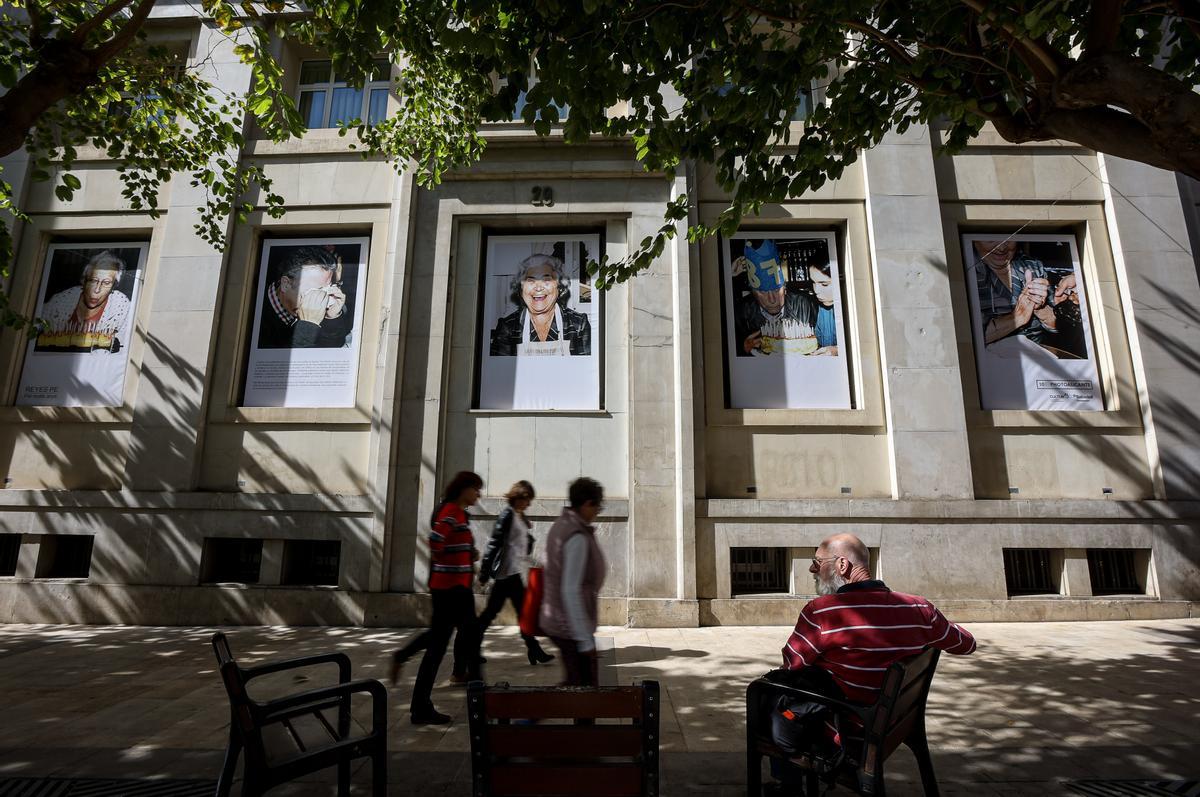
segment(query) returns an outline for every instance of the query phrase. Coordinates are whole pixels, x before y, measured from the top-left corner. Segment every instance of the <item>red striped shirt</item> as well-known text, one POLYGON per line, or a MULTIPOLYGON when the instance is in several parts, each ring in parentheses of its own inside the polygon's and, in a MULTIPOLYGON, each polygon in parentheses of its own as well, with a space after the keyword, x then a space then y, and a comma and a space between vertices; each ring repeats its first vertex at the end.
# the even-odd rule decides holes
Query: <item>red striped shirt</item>
POLYGON ((445 503, 438 513, 430 533, 431 571, 429 582, 430 589, 445 589, 462 586, 470 588, 474 578, 475 542, 464 510, 455 503, 445 503))
POLYGON ((926 598, 890 591, 880 580, 849 583, 836 593, 814 599, 803 608, 793 632, 782 650, 784 666, 791 670, 815 665, 829 672, 851 702, 869 704, 875 702, 888 666, 931 645, 951 654, 970 654, 977 646, 972 635, 956 624, 949 622, 926 598))

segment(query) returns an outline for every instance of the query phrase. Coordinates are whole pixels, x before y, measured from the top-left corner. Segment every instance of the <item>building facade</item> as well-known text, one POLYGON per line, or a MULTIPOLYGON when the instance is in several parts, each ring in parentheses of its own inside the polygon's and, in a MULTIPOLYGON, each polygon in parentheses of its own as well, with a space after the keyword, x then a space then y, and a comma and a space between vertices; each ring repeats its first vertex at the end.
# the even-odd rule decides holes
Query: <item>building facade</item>
MULTIPOLYGON (((1061 143, 1017 147, 986 131, 959 155, 940 154, 938 128, 914 128, 867 152, 837 181, 746 221, 738 235, 692 245, 680 234, 649 271, 603 292, 591 289, 578 264, 603 252, 616 259, 661 225, 665 204, 684 191, 694 197, 694 220, 714 221, 725 200, 704 166, 689 167, 674 181, 643 172, 628 141, 569 146, 514 123, 489 125, 485 159, 427 191, 381 160, 364 160, 329 128, 283 144, 253 138, 238 157, 264 165, 289 207, 280 220, 258 211, 227 229, 227 247, 217 252, 193 231, 205 195, 182 176, 161 188, 159 219, 131 210, 104 152, 80 152, 80 190, 65 203, 15 155, 2 164, 31 220, 17 228, 17 258, 7 288, 18 310, 45 316, 53 300, 77 314, 54 339, 5 330, 0 343, 0 617, 7 622, 246 623, 413 625, 427 620, 428 522, 440 485, 462 468, 482 474, 486 497, 474 511, 481 541, 513 480, 530 479, 539 492, 530 514, 542 537, 576 475, 597 477, 609 496, 597 530, 609 562, 601 622, 650 626, 791 623, 813 588, 807 564, 822 537, 852 530, 872 548, 875 569, 893 588, 931 596, 962 620, 1144 618, 1194 616, 1200 595, 1200 288, 1189 230, 1198 205, 1172 174, 1061 143), (295 285, 283 262, 305 245, 328 253, 326 332, 345 322, 329 345, 272 344, 265 318, 304 315, 282 299, 295 285), (572 297, 555 318, 559 349, 530 337, 518 292, 527 254, 556 257, 572 297), (993 339, 1025 285, 1041 279, 1061 315, 1039 306, 1023 332, 993 339), (747 330, 756 295, 779 289, 791 324, 747 330), (1009 280, 994 284, 985 263, 1008 240, 1016 245, 1009 280), (80 321, 89 289, 126 315, 80 321), (520 341, 497 344, 506 316, 520 341), (123 258, 124 268, 95 263, 101 251, 123 258), (591 341, 576 347, 585 316, 591 341)), ((387 93, 342 94, 319 53, 285 52, 290 82, 316 129, 356 102, 354 115, 386 113, 387 93)), ((245 91, 251 76, 223 35, 194 20, 158 20, 153 34, 206 61, 221 89, 245 91)))

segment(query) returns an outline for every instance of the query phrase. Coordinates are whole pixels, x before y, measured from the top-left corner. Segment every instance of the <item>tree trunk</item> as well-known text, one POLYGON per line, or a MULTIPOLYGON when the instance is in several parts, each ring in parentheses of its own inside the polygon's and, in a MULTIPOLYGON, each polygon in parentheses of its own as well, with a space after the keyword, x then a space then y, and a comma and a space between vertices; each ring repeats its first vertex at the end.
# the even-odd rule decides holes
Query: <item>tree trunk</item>
POLYGON ((1029 124, 996 122, 1001 136, 1015 143, 1061 139, 1116 156, 1145 163, 1200 179, 1200 96, 1176 78, 1124 55, 1108 54, 1080 62, 1060 77, 1042 99, 1046 112, 1029 124))
POLYGON ((32 70, 24 75, 10 91, 0 97, 0 157, 4 157, 22 147, 29 132, 48 109, 66 97, 84 90, 95 80, 99 67, 81 48, 69 42, 51 39, 42 47, 42 61, 32 70))

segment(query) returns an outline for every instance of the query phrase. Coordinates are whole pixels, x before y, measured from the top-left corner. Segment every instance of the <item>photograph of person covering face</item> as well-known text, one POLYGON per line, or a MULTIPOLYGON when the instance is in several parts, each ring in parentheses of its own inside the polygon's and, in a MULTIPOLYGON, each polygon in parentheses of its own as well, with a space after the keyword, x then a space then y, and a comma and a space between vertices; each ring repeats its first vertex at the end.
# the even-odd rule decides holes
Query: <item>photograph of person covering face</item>
POLYGON ((36 339, 35 352, 84 352, 102 350, 115 353, 127 345, 127 327, 131 317, 133 285, 140 249, 65 249, 57 251, 47 283, 46 299, 36 315, 45 323, 36 339), (71 286, 62 288, 64 281, 71 286))
POLYGON ((353 252, 340 252, 338 245, 275 246, 268 263, 268 281, 260 301, 258 348, 266 349, 289 348, 341 348, 349 346, 354 316, 352 302, 345 287, 356 285, 355 275, 346 273, 357 268, 358 246, 352 246, 353 252))
POLYGON ((828 248, 824 241, 792 241, 768 239, 736 239, 729 242, 732 265, 731 281, 734 297, 735 354, 739 357, 766 356, 779 353, 808 356, 839 356, 835 308, 835 288, 828 248))
POLYGON ((974 283, 979 309, 978 321, 985 346, 989 347, 1014 335, 1019 335, 1039 345, 1059 359, 1088 359, 1086 332, 1080 308, 1080 284, 1070 254, 1061 243, 1048 241, 1023 241, 999 236, 994 239, 978 239, 971 241, 975 258, 974 283))
POLYGON ((533 254, 521 261, 511 283, 509 296, 515 309, 497 321, 491 335, 490 356, 587 356, 591 354, 591 325, 587 315, 568 308, 571 295, 570 283, 561 258, 546 254, 533 254))

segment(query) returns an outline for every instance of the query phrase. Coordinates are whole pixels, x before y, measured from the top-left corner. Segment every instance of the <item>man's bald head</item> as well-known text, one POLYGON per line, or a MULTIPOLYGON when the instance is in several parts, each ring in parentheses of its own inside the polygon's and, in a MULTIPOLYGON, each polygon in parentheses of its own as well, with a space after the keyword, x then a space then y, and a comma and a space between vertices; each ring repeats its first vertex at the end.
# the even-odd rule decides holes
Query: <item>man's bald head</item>
POLYGON ((869 549, 856 535, 847 533, 833 535, 822 542, 821 547, 825 549, 825 556, 834 556, 843 557, 849 561, 852 566, 860 566, 869 572, 870 566, 870 556, 869 549))
POLYGON ((847 584, 871 579, 869 551, 863 542, 853 534, 846 533, 834 535, 824 540, 817 549, 810 570, 814 577, 818 594, 832 594, 847 584))

